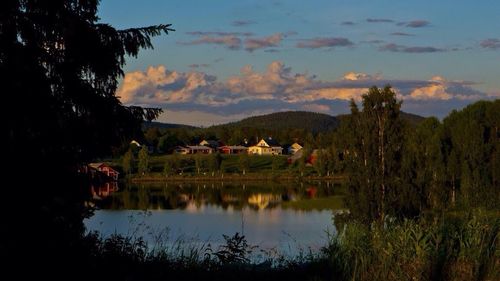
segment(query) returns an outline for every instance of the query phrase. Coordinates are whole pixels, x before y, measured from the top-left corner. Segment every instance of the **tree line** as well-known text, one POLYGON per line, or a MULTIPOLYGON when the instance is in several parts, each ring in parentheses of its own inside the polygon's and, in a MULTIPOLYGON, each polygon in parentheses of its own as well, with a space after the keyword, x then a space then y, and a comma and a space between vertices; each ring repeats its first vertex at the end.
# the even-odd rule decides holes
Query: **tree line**
POLYGON ((453 110, 442 122, 433 117, 426 119, 415 127, 409 125, 401 119, 400 112, 402 102, 396 100, 395 92, 388 86, 382 89, 373 86, 362 98, 362 109, 352 100, 351 105, 351 113, 342 123, 335 139, 335 145, 342 150, 342 156, 349 179, 348 183, 350 195, 347 201, 351 215, 367 222, 379 220, 383 221, 386 216, 397 217, 416 217, 428 210, 442 210, 451 207, 467 207, 483 206, 489 208, 499 208, 500 196, 499 176, 500 168, 500 133, 498 129, 500 122, 500 100, 476 102, 461 110, 453 110))

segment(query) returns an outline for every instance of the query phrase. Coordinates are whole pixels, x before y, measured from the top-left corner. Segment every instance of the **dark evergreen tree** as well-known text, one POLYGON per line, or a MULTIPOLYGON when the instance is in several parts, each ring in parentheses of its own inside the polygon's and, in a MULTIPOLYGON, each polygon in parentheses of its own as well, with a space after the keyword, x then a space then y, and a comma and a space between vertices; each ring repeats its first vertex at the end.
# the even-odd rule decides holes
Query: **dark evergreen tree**
POLYGON ((2 204, 2 228, 0 241, 9 243, 0 245, 1 259, 26 265, 41 261, 43 270, 50 271, 54 263, 62 268, 79 264, 72 257, 84 255, 76 249, 83 230, 82 220, 87 214, 83 199, 88 191, 88 185, 84 183, 87 178, 77 175, 78 166, 98 157, 110 154, 113 146, 117 146, 141 134, 141 124, 144 119, 151 120, 159 114, 161 110, 123 106, 115 94, 126 56, 136 57, 141 48, 152 48, 151 37, 170 31, 169 24, 134 29, 118 30, 107 24, 99 22, 97 11, 99 0, 63 0, 48 1, 26 0, 0 0, 0 74, 4 96, 5 144, 10 150, 4 158, 8 164, 5 173, 14 179, 24 179, 21 183, 6 189, 6 198, 23 198, 29 217, 24 218, 13 216, 14 205, 2 204), (46 258, 46 253, 55 258, 59 257, 59 263, 46 258))
POLYGON ((406 136, 406 140, 402 165, 402 191, 399 195, 400 208, 404 210, 406 214, 418 215, 423 211, 430 208, 434 209, 445 207, 446 198, 447 198, 444 188, 444 181, 445 167, 442 152, 442 126, 438 119, 434 118, 428 118, 422 122, 413 130, 407 130, 406 136))
POLYGON ((447 182, 452 204, 460 198, 460 203, 466 206, 498 206, 499 193, 498 174, 499 140, 498 126, 500 122, 500 100, 493 101, 480 101, 468 106, 460 111, 454 111, 443 120, 444 133, 443 140, 445 147, 445 160, 447 171, 447 182))

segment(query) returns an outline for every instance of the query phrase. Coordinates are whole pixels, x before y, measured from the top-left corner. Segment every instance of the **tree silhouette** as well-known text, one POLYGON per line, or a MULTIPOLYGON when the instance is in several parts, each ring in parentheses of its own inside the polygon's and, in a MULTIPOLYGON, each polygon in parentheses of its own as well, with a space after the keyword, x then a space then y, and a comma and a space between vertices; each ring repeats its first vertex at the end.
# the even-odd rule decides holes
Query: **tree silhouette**
POLYGON ((1 218, 4 223, 0 236, 2 257, 8 256, 8 260, 25 264, 35 260, 48 262, 43 253, 51 253, 56 257, 71 256, 83 231, 82 219, 88 214, 83 201, 87 189, 86 178, 76 173, 79 165, 101 156, 110 155, 112 147, 128 141, 141 133, 142 120, 152 120, 161 113, 161 109, 146 109, 134 106, 124 106, 116 95, 118 80, 123 74, 123 67, 127 56, 137 57, 140 49, 152 48, 151 37, 172 31, 169 25, 164 24, 142 28, 118 30, 107 24, 98 22, 97 9, 99 0, 63 0, 48 1, 26 0, 6 0, 0 2, 0 73, 4 103, 5 137, 6 145, 9 149, 4 158, 9 165, 4 172, 14 179, 24 179, 20 183, 7 188, 4 195, 10 198, 23 198, 31 224, 11 214, 15 206, 15 199, 2 206, 1 218), (22 253, 31 253, 28 261, 22 253))
POLYGON ((345 141, 349 178, 349 186, 352 196, 348 204, 351 211, 354 215, 365 221, 371 221, 376 219, 382 221, 389 210, 394 211, 394 206, 388 204, 393 201, 393 195, 397 194, 399 183, 399 170, 401 166, 401 162, 403 143, 403 123, 400 114, 401 102, 396 100, 396 95, 389 85, 382 89, 375 87, 370 88, 367 94, 362 95, 363 110, 359 111, 355 102, 351 101, 351 114, 344 124, 347 128, 343 130, 345 134, 345 141))

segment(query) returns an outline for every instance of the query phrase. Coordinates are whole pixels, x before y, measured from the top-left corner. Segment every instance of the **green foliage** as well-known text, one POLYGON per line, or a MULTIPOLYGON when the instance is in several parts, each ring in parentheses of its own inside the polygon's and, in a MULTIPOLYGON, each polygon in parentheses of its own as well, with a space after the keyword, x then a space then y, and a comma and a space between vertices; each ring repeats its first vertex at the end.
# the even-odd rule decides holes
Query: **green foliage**
POLYGON ((221 170, 222 158, 221 154, 218 152, 214 153, 213 153, 208 156, 208 168, 212 175, 213 176, 215 172, 221 170))
POLYGON ((148 149, 146 145, 143 145, 138 155, 138 173, 142 175, 143 175, 149 171, 149 154, 148 149))
POLYGON ((280 156, 276 155, 272 156, 272 164, 271 169, 273 173, 275 173, 283 167, 285 163, 286 163, 284 158, 280 156))
POLYGON ((134 156, 132 150, 129 149, 124 155, 122 161, 122 168, 124 172, 128 175, 129 175, 133 172, 134 156))
POLYGON ((496 267, 500 261, 500 255, 494 253, 499 250, 500 244, 498 239, 500 234, 499 230, 500 222, 498 218, 490 219, 478 213, 469 217, 456 221, 448 220, 431 223, 424 220, 415 221, 411 220, 404 220, 400 222, 387 220, 382 224, 374 223, 369 226, 355 222, 347 224, 337 237, 333 237, 330 245, 323 250, 331 262, 342 269, 346 280, 495 280, 500 277, 500 271, 496 267))
POLYGON ((246 173, 250 168, 250 163, 248 154, 244 153, 243 153, 238 156, 238 160, 239 168, 243 175, 247 174, 246 173))
POLYGON ((500 133, 498 129, 500 122, 500 100, 493 101, 480 101, 468 106, 460 111, 454 111, 447 117, 443 121, 444 132, 443 139, 444 160, 446 167, 446 184, 451 193, 452 200, 459 196, 460 204, 467 206, 476 206, 480 204, 492 207, 497 206, 500 195, 498 189, 500 183, 498 178, 500 150, 500 133))
POLYGON ((203 159, 201 154, 197 154, 195 155, 194 156, 195 165, 196 173, 199 174, 204 166, 203 163, 203 159))
POLYGON ((323 176, 326 174, 328 166, 328 156, 325 150, 323 149, 318 149, 316 153, 316 159, 314 163, 314 167, 316 171, 319 176, 323 176))
POLYGON ((399 116, 401 103, 396 100, 396 95, 389 85, 382 89, 373 86, 367 94, 363 94, 363 111, 359 111, 354 101, 351 102, 351 115, 342 124, 341 132, 344 133, 343 145, 346 151, 345 155, 348 168, 350 190, 352 195, 349 202, 349 208, 354 215, 360 218, 362 217, 368 222, 375 219, 384 220, 385 215, 390 211, 394 215, 399 215, 401 210, 397 210, 397 206, 389 204, 398 196, 400 187, 399 173, 403 147, 403 123, 399 116))
POLYGON ((406 135, 404 155, 402 163, 402 179, 404 187, 400 195, 401 208, 405 208, 405 213, 414 214, 418 214, 427 209, 436 209, 445 207, 444 203, 447 197, 444 186, 445 166, 443 162, 442 147, 441 141, 443 130, 442 124, 435 118, 427 118, 416 127, 415 130, 408 130, 406 135))

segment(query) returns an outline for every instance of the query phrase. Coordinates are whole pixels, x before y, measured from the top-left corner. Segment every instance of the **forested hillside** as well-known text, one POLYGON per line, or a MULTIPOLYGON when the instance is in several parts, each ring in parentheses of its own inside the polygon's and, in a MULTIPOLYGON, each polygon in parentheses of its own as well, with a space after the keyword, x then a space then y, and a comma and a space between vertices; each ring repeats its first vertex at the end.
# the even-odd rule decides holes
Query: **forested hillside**
MULTIPOLYGON (((244 144, 248 145, 258 142, 259 139, 271 137, 284 147, 294 142, 298 142, 309 147, 326 147, 331 145, 334 139, 334 133, 343 120, 351 114, 341 115, 336 117, 321 113, 301 111, 288 111, 286 112, 280 112, 246 118, 240 121, 203 128, 195 127, 187 125, 162 123, 158 122, 149 122, 144 125, 145 137, 144 141, 149 145, 154 147, 160 152, 171 152, 174 147, 178 145, 198 144, 202 139, 213 140, 217 140, 224 144, 234 145, 239 144, 244 144)), ((401 119, 415 126, 426 118, 417 115, 401 112, 401 119)))
POLYGON ((268 130, 304 129, 314 133, 332 131, 338 126, 339 122, 337 118, 327 114, 303 111, 287 111, 285 112, 279 112, 246 118, 240 121, 217 126, 214 127, 248 128, 252 128, 268 130))

